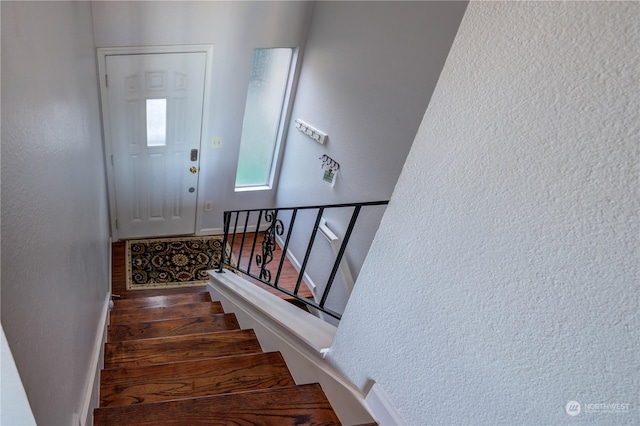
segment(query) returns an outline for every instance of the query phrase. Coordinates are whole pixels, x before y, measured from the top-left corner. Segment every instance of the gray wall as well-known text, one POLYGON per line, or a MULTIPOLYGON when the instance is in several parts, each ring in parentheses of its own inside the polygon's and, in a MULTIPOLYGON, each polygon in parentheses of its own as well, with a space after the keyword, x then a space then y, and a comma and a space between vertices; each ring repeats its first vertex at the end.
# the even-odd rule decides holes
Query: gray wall
POLYGON ((102 310, 109 290, 109 242, 104 163, 101 139, 96 67, 90 2, 2 2, 2 94, 1 164, 2 238, 1 321, 36 420, 41 425, 68 425, 81 405, 90 372, 90 361, 102 310))
POLYGON ((640 68, 640 4, 615 2, 479 2, 470 4, 388 208, 338 330, 329 357, 357 386, 365 387, 370 379, 378 381, 409 424, 638 424, 640 377, 640 243, 640 148, 639 134, 640 88, 636 74, 640 68), (588 412, 599 404, 618 403, 621 413, 588 412), (564 409, 571 399, 580 402, 583 412, 572 418, 564 409), (397 241, 403 245, 390 250, 389 240, 397 241))
POLYGON ((390 197, 443 66, 466 6, 466 2, 318 2, 313 13, 292 119, 301 119, 327 133, 329 137, 327 145, 319 145, 290 125, 277 196, 279 206, 382 200, 390 197), (334 188, 322 181, 319 158, 326 153, 341 164, 340 174, 334 188))
POLYGON ((217 1, 121 1, 93 2, 93 11, 96 45, 100 47, 160 45, 214 44, 213 72, 210 77, 211 91, 209 117, 203 117, 207 133, 203 135, 199 181, 199 214, 196 226, 196 233, 219 233, 222 228, 223 211, 274 205, 275 189, 262 191, 234 192, 235 179, 242 127, 253 49, 272 47, 304 47, 308 21, 313 9, 314 2, 276 1, 257 2, 217 1), (223 137, 223 149, 211 148, 211 137, 223 137), (204 201, 213 201, 213 209, 209 212, 203 212, 204 201))
MULTIPOLYGON (((466 6, 467 2, 318 2, 314 10, 290 126, 277 195, 277 206, 315 205, 348 202, 387 200, 391 195, 450 48, 466 6), (340 163, 339 177, 333 188, 321 179, 320 156, 326 154, 340 163), (320 145, 294 128, 294 119, 301 119, 330 135, 326 145, 320 145)), ((363 210, 346 256, 355 279, 358 274, 385 208, 376 207, 363 210)), ((308 280, 316 284, 321 295, 333 263, 333 253, 325 240, 318 238, 307 270, 308 280)), ((302 263, 316 212, 297 217, 294 238, 290 244, 291 260, 302 263)), ((343 236, 352 211, 336 210, 325 211, 329 227, 339 236, 343 236)), ((344 285, 338 281, 329 300, 332 309, 342 312, 347 296, 344 285)))

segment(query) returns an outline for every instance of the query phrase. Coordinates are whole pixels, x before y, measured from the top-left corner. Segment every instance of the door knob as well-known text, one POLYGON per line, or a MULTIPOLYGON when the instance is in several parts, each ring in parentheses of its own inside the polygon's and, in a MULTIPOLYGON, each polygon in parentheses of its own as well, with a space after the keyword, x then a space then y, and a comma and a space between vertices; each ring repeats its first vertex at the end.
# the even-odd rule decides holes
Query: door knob
POLYGON ((189 167, 191 168, 189 169, 192 174, 195 174, 197 172, 197 168, 195 166, 191 166, 193 167, 189 167))

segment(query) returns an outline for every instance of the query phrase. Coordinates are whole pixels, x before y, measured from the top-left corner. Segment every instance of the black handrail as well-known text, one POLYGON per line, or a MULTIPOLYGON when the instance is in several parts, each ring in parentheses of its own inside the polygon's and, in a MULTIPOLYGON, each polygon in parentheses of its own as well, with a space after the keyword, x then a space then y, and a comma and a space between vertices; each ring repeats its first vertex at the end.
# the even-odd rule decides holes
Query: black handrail
POLYGON ((227 247, 228 237, 232 233, 230 251, 223 254, 217 273, 224 273, 224 268, 239 272, 288 295, 300 302, 327 314, 339 320, 342 315, 325 306, 330 291, 360 213, 363 207, 386 205, 389 201, 382 201, 305 206, 279 208, 250 209, 229 211, 224 211, 224 228, 223 247, 227 247), (337 254, 326 285, 319 301, 309 299, 298 294, 320 224, 325 210, 336 208, 350 208, 354 209, 340 248, 337 254), (297 278, 294 291, 289 290, 278 285, 298 212, 299 210, 318 210, 302 264, 297 278), (284 224, 279 217, 280 213, 291 211, 290 221, 282 249, 282 255, 273 281, 271 270, 266 267, 273 259, 273 251, 277 244, 276 237, 284 235, 284 224), (251 214, 258 212, 250 255, 246 267, 240 264, 251 214), (232 263, 234 245, 236 237, 241 232, 241 240, 237 265, 232 263), (260 254, 255 253, 260 232, 263 237, 260 243, 260 254), (252 273, 251 269, 253 262, 259 269, 258 274, 252 273), (244 214, 244 224, 238 229, 239 217, 244 214), (269 225, 264 231, 259 231, 263 221, 269 225), (232 219, 235 214, 232 230, 232 219))

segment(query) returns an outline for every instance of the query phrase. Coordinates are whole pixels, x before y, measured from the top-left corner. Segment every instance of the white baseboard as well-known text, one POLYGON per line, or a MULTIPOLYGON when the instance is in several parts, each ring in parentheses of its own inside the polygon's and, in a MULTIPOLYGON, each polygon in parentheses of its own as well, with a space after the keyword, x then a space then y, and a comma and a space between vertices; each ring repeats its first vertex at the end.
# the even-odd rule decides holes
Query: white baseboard
POLYGON ((224 229, 222 228, 203 228, 196 232, 197 237, 198 236, 219 235, 225 234, 224 233, 224 229))
POLYGON ((93 350, 86 381, 85 396, 78 411, 79 426, 93 426, 93 409, 99 407, 100 371, 103 367, 104 355, 103 349, 106 342, 109 310, 109 303, 111 299, 111 292, 108 292, 105 299, 102 310, 100 320, 96 333, 93 350))

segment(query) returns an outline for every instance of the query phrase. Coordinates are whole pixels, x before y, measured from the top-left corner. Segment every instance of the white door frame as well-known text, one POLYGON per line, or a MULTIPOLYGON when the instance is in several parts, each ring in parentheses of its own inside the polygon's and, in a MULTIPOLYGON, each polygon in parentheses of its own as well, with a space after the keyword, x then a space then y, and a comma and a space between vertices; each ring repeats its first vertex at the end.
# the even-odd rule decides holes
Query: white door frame
MULTIPOLYGON (((200 147, 200 159, 202 159, 202 148, 206 146, 208 131, 208 120, 210 109, 211 79, 213 68, 213 59, 214 45, 205 45, 148 46, 97 48, 102 116, 103 139, 108 190, 111 235, 113 241, 119 240, 116 218, 117 214, 115 192, 113 162, 113 157, 108 100, 103 94, 107 94, 106 67, 106 56, 119 55, 179 53, 206 52, 204 91, 200 147)), ((196 204, 195 233, 200 227, 201 215, 200 202, 200 190, 198 190, 196 204)), ((202 187, 201 177, 203 173, 198 173, 198 189, 202 187)), ((200 161, 200 167, 202 170, 202 162, 200 161)))

